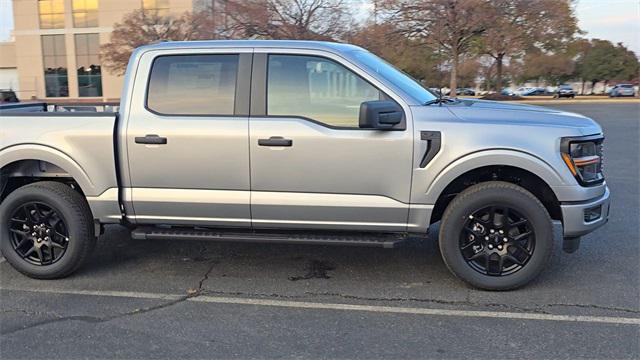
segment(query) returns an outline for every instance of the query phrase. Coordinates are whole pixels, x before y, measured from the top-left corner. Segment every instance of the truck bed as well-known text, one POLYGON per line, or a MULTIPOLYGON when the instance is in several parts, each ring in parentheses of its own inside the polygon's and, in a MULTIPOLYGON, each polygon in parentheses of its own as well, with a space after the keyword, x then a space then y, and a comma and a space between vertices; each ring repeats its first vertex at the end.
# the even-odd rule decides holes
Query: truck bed
POLYGON ((26 166, 19 166, 19 172, 25 172, 23 176, 52 177, 64 177, 69 175, 75 179, 92 207, 96 206, 95 201, 104 207, 117 209, 117 196, 110 195, 104 198, 105 194, 118 193, 114 141, 114 130, 117 120, 117 114, 108 112, 11 112, 0 110, 0 168, 21 161, 26 166), (24 159, 38 159, 37 166, 32 163, 28 164, 24 159))

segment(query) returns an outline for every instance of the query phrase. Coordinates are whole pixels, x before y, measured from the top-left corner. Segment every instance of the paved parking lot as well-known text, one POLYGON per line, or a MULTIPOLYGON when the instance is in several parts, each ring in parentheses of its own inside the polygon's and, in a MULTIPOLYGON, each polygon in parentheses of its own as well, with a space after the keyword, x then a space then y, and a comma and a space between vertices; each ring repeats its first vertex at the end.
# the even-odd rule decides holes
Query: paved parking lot
POLYGON ((474 290, 452 278, 446 269, 432 240, 393 250, 367 248, 189 242, 130 241, 127 229, 114 226, 102 237, 89 265, 67 280, 37 281, 23 277, 0 258, 0 358, 171 358, 182 357, 253 358, 469 358, 640 358, 640 247, 639 208, 640 104, 565 104, 557 107, 591 116, 603 125, 606 135, 606 171, 613 198, 610 224, 583 239, 582 247, 576 254, 564 254, 558 245, 550 268, 534 283, 521 290, 499 293, 474 290))

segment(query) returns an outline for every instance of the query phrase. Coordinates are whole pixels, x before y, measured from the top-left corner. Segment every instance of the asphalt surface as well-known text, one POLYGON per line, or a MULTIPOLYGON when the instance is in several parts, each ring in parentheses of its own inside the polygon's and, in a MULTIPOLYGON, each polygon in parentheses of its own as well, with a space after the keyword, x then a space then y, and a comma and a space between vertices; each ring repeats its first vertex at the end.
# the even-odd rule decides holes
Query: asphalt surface
POLYGON ((536 282, 521 290, 500 293, 475 290, 454 279, 447 271, 432 240, 392 250, 368 248, 130 240, 128 230, 116 226, 108 228, 88 265, 70 278, 54 281, 36 281, 20 275, 0 258, 0 358, 322 358, 593 358, 640 359, 640 209, 639 175, 640 104, 603 104, 567 105, 558 108, 585 114, 599 121, 606 133, 606 173, 613 199, 609 224, 584 238, 580 250, 574 254, 563 254, 558 243, 551 265, 536 282))

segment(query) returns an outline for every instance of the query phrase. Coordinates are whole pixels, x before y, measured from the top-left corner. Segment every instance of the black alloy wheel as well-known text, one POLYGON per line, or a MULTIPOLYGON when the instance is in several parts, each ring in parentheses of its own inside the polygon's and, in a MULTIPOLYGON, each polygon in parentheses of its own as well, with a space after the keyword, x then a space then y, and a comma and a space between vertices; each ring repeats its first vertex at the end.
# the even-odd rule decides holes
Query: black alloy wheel
POLYGON ((516 184, 499 181, 490 181, 473 185, 459 193, 449 204, 444 212, 440 226, 439 243, 443 260, 452 273, 462 280, 475 287, 488 290, 509 290, 518 288, 531 282, 548 266, 553 250, 554 240, 553 225, 547 209, 531 192, 516 184))
POLYGON ((26 185, 14 190, 0 202, 0 250, 7 262, 20 272, 32 278, 43 279, 61 278, 69 275, 79 268, 89 257, 96 243, 94 220, 86 198, 80 192, 61 182, 43 181, 26 185))
POLYGON ((507 206, 486 206, 469 215, 462 229, 459 244, 461 253, 468 265, 476 271, 489 276, 505 276, 515 273, 523 268, 532 256, 535 249, 535 235, 534 230, 531 226, 528 219, 515 210, 507 206))
POLYGON ((41 202, 30 202, 17 207, 14 211, 9 221, 10 240, 13 249, 21 258, 34 265, 41 266, 50 265, 61 259, 67 249, 69 241, 69 234, 66 223, 58 211, 51 206, 41 202))

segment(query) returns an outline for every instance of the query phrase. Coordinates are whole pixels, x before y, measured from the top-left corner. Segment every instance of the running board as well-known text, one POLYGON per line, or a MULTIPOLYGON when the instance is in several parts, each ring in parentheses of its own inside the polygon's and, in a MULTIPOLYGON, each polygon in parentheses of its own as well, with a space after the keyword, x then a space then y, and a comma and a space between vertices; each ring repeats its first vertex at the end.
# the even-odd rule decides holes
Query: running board
POLYGON ((132 231, 132 238, 138 240, 201 240, 231 242, 279 243, 325 245, 367 246, 374 247, 394 248, 408 239, 407 234, 395 234, 336 232, 314 232, 292 231, 288 232, 263 230, 250 230, 244 231, 236 229, 202 229, 180 228, 142 227, 138 227, 132 231))

